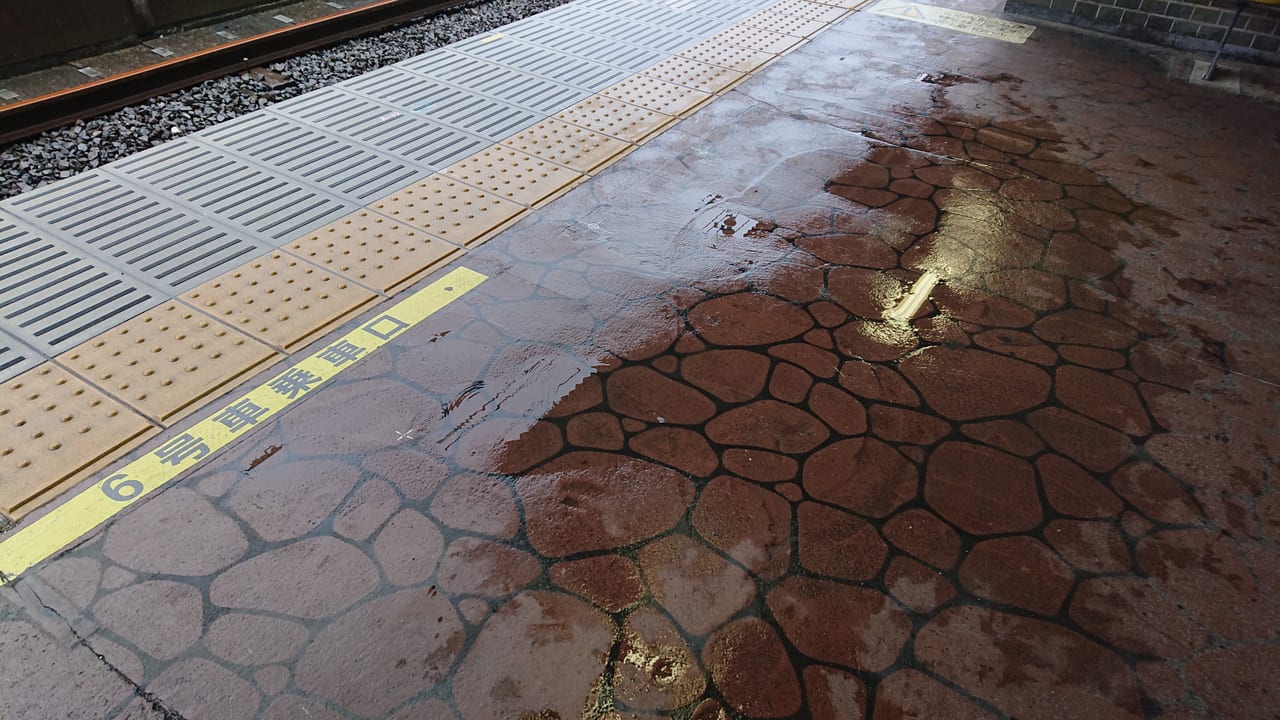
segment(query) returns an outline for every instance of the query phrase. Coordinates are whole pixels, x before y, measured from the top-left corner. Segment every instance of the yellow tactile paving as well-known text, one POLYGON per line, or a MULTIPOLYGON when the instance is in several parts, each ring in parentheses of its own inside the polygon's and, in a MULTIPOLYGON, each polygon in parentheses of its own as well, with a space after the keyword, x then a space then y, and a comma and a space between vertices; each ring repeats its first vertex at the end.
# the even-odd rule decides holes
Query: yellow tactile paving
POLYGON ((749 25, 738 23, 719 33, 707 39, 707 43, 718 44, 730 44, 776 55, 782 54, 800 42, 801 38, 749 25))
POLYGON ((469 245, 525 210, 519 204, 467 185, 449 176, 435 174, 386 198, 375 202, 371 207, 381 213, 395 218, 456 244, 469 245))
POLYGON ((681 51, 678 56, 746 73, 750 72, 762 66, 774 58, 772 54, 732 44, 720 42, 704 41, 691 46, 681 51))
POLYGON ((369 210, 359 210, 289 245, 290 251, 326 269, 364 285, 388 293, 414 281, 430 270, 461 252, 461 248, 369 210))
POLYGON ((836 7, 807 0, 782 0, 765 9, 769 11, 778 12, 799 17, 808 20, 824 23, 830 23, 842 17, 848 11, 841 7, 836 7))
POLYGON ((142 413, 166 425, 193 409, 193 404, 244 378, 267 363, 283 357, 269 347, 179 302, 170 302, 151 310, 59 356, 57 360, 142 413))
POLYGON ((627 150, 631 144, 612 137, 555 119, 547 119, 504 141, 503 144, 530 155, 557 163, 583 173, 588 173, 627 150))
POLYGON ((378 298, 376 294, 346 279, 312 265, 288 253, 276 251, 203 284, 183 295, 183 299, 232 326, 275 347, 291 351, 330 329, 378 298))
POLYGON ((66 487, 114 459, 125 445, 150 435, 156 429, 141 416, 65 370, 47 362, 4 383, 0 388, 0 511, 16 520, 66 487))
POLYGON ((679 56, 674 56, 641 71, 646 75, 706 92, 715 93, 727 88, 745 77, 745 73, 679 56))
POLYGON ((546 160, 500 145, 494 145, 444 169, 444 174, 520 204, 531 206, 565 188, 583 177, 579 173, 546 160))
POLYGON ((556 119, 570 123, 629 142, 638 142, 657 132, 674 120, 670 116, 645 108, 601 95, 595 95, 574 105, 555 115, 556 119))
POLYGON ((801 38, 808 38, 825 29, 829 23, 811 20, 779 11, 771 7, 760 11, 742 20, 737 24, 760 28, 801 38))
POLYGON ((680 116, 696 108, 711 98, 711 94, 685 87, 644 75, 635 75, 612 86, 601 93, 606 96, 673 116, 680 116))

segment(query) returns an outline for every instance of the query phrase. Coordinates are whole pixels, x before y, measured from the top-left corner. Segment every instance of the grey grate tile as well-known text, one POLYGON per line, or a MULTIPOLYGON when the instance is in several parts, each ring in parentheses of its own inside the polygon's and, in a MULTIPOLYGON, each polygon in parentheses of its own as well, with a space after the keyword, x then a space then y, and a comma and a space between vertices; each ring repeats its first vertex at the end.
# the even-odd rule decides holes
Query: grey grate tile
POLYGON ((538 113, 461 88, 424 77, 401 68, 389 67, 345 83, 343 89, 363 94, 403 110, 456 127, 492 141, 498 140, 525 128, 541 119, 538 113))
POLYGON ((4 381, 21 373, 40 363, 43 359, 39 353, 25 344, 6 333, 0 331, 0 381, 4 381))
POLYGON ((428 172, 386 154, 367 149, 350 141, 278 115, 254 113, 202 132, 199 139, 237 153, 273 170, 286 174, 362 204, 424 177, 428 172))
POLYGON ((64 243, 48 239, 32 229, 20 226, 8 217, 0 215, 0 328, 51 357, 156 305, 163 300, 157 293, 120 272, 64 243))
POLYGON ((334 88, 314 92, 272 107, 274 111, 406 159, 428 169, 441 169, 491 144, 488 140, 389 106, 334 88))
POLYGON ((294 239, 298 234, 319 226, 354 209, 355 205, 324 194, 291 178, 274 174, 200 143, 186 139, 157 147, 113 164, 110 170, 132 181, 170 195, 225 222, 250 231, 277 244, 294 239))
POLYGON ((425 55, 412 65, 402 64, 405 70, 475 91, 545 115, 550 115, 590 95, 588 91, 456 52, 445 50, 425 55))
POLYGON ((10 204, 35 226, 48 229, 55 237, 138 276, 154 287, 176 295, 266 250, 266 246, 228 228, 213 224, 173 206, 171 201, 127 185, 99 170, 15 198, 10 204))

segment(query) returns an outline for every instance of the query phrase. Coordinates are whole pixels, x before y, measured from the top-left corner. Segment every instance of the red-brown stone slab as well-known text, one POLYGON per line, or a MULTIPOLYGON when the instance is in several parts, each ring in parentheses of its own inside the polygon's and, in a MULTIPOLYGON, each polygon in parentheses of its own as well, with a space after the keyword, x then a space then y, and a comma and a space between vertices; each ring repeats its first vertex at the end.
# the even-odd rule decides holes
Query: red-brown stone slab
POLYGON ((229 508, 250 526, 261 539, 274 542, 298 537, 312 530, 332 514, 355 485, 360 476, 358 470, 348 464, 329 461, 302 461, 285 463, 268 463, 250 473, 249 482, 240 483, 229 497, 229 508))
POLYGON ((895 672, 880 683, 874 707, 874 717, 878 720, 910 720, 928 718, 950 718, 956 720, 986 720, 995 717, 981 709, 970 700, 922 672, 912 669, 906 669, 895 672))
POLYGON ((1078 570, 1093 573, 1115 573, 1131 569, 1132 559, 1121 530, 1114 524, 1110 522, 1057 519, 1050 522, 1044 529, 1044 538, 1066 561, 1078 570))
POLYGON ((979 350, 930 347, 910 356, 900 364, 901 371, 920 391, 931 408, 945 417, 954 420, 966 420, 1011 414, 1039 405, 1047 398, 1050 382, 1048 375, 1033 365, 979 350))
POLYGON ((961 432, 966 436, 1014 454, 1026 457, 1035 454, 1044 449, 1044 444, 1025 424, 1011 420, 993 420, 983 422, 967 423, 961 427, 961 432))
POLYGON ((443 485, 430 504, 430 514, 445 525, 458 530, 473 532, 501 539, 509 539, 515 535, 519 526, 520 518, 509 482, 485 476, 464 474, 452 477, 443 485))
POLYGON ((1046 498, 1054 509, 1067 516, 1088 518, 1109 517, 1117 515, 1124 509, 1124 504, 1112 491, 1078 466, 1062 457, 1054 454, 1045 454, 1036 459, 1036 466, 1046 498))
POLYGON ((802 653, 813 659, 861 671, 880 672, 893 663, 910 634, 910 622, 907 615, 885 596, 874 590, 794 576, 786 580, 767 596, 768 605, 790 642, 802 653), (833 617, 841 618, 839 623, 831 623, 833 617))
POLYGON ((173 488, 159 494, 147 503, 120 519, 109 531, 104 546, 104 554, 111 560, 129 568, 143 572, 193 576, 208 575, 224 568, 242 557, 250 545, 244 533, 232 520, 219 512, 206 500, 186 488, 173 488))
POLYGON ((865 433, 867 426, 866 411, 860 403, 846 392, 826 383, 816 383, 808 396, 809 407, 816 416, 838 433, 850 436, 865 433))
POLYGON ((428 518, 412 509, 405 509, 392 518, 374 540, 373 553, 381 566, 388 581, 395 585, 406 586, 425 582, 434 572, 445 547, 445 540, 438 527, 428 518))
POLYGON ((1243 640, 1268 635, 1280 624, 1280 606, 1262 591, 1244 559, 1228 538, 1207 530, 1191 529, 1156 532, 1137 543, 1136 555, 1140 568, 1207 629, 1224 638, 1243 640))
POLYGON ((701 491, 692 516, 693 527, 703 539, 762 578, 775 580, 788 570, 791 553, 791 505, 775 493, 754 484, 729 476, 720 476, 711 480, 701 491))
POLYGON ((733 350, 707 350, 684 358, 681 363, 681 372, 684 378, 694 385, 725 401, 737 403, 752 399, 762 392, 771 364, 767 356, 752 351, 731 349, 733 350))
POLYGON ((223 718, 227 720, 250 720, 256 716, 262 702, 261 694, 245 679, 218 664, 202 658, 191 658, 170 665, 145 687, 147 691, 161 701, 163 705, 185 718, 204 720, 223 718))
POLYGON ((215 579, 209 589, 209 601, 222 607, 265 611, 309 619, 326 617, 347 608, 374 590, 379 580, 378 570, 370 559, 352 546, 330 537, 318 537, 304 540, 257 555, 229 568, 215 579))
POLYGON ((777 343, 800 335, 812 327, 813 321, 803 310, 787 302, 763 295, 747 294, 735 294, 726 297, 712 299, 698 305, 688 312, 689 322, 704 340, 714 345, 731 346, 745 346, 777 343))
POLYGON ((625 440, 622 428, 617 417, 611 413, 595 412, 573 416, 569 421, 566 428, 566 438, 569 444, 579 447, 612 451, 621 450, 624 446, 625 440))
POLYGON ((693 486, 683 475, 661 466, 619 455, 585 451, 567 453, 517 480, 517 491, 525 510, 526 528, 533 548, 548 558, 629 545, 666 530, 680 520, 693 497, 693 486))
POLYGON ((835 504, 857 513, 874 517, 885 517, 917 495, 920 471, 904 456, 887 444, 872 438, 856 438, 836 442, 811 455, 804 465, 804 490, 814 498, 835 504))
POLYGON ((694 652, 670 620, 655 609, 642 608, 627 616, 622 629, 618 662, 614 677, 614 696, 630 707, 648 710, 669 711, 689 704, 701 696, 707 687, 706 675, 694 652))
POLYGON ((197 589, 186 584, 162 580, 153 580, 130 585, 102 597, 94 604, 93 615, 106 628, 157 660, 172 660, 180 655, 200 638, 204 626, 203 598, 197 589))
POLYGON ((964 531, 975 534, 991 534, 1029 530, 1039 524, 1043 514, 1032 468, 1026 461, 985 446, 956 442, 947 442, 938 447, 930 456, 926 472, 924 495, 932 510, 964 531))
POLYGON ((809 413, 792 406, 770 399, 765 399, 732 409, 715 417, 706 427, 706 434, 714 442, 724 445, 736 445, 761 448, 786 454, 806 452, 819 445, 829 437, 830 433, 826 426, 809 413))
POLYGON ((925 668, 996 706, 1001 712, 1027 719, 1069 718, 1083 720, 1136 717, 1140 710, 1136 682, 1131 671, 1118 655, 1074 632, 1045 621, 1034 620, 979 607, 961 607, 944 610, 915 636, 915 653, 925 668))
POLYGON ((916 613, 927 614, 954 598, 956 594, 955 588, 938 571, 912 559, 900 556, 893 559, 884 575, 885 588, 890 594, 916 613))
POLYGON ((802 693, 799 681, 786 650, 773 627, 759 618, 743 618, 725 625, 710 638, 702 655, 709 674, 730 708, 748 718, 780 718, 792 715, 802 707, 802 693), (767 683, 759 682, 758 678, 770 678, 767 683))
POLYGON ((639 601, 644 593, 644 589, 639 570, 633 561, 618 555, 602 555, 580 560, 558 563, 550 568, 549 577, 556 585, 580 595, 608 612, 617 612, 639 601))
POLYGON ((1149 583, 1134 577, 1117 576, 1087 579, 1081 583, 1071 602, 1070 615, 1083 629, 1121 649, 1149 656, 1179 659, 1186 657, 1201 647, 1207 638, 1205 632, 1181 613, 1178 608, 1149 583))
POLYGON ((638 434, 631 438, 629 442, 630 448, 639 454, 695 476, 704 477, 711 475, 720 464, 716 455, 702 435, 694 431, 681 428, 657 427, 638 434))
POLYGON ((1014 536, 983 541, 972 547, 960 568, 959 579, 965 589, 975 596, 1000 603, 1012 605, 1045 616, 1055 616, 1073 587, 1074 577, 1070 568, 1045 544, 1030 536, 1014 536))
POLYGON ((610 374, 606 381, 606 391, 610 407, 620 413, 647 422, 657 422, 677 424, 699 424, 711 418, 715 411, 715 404, 699 391, 662 375, 644 366, 633 366, 620 369, 610 374))
POLYGON ((541 574, 541 566, 535 558, 522 550, 506 545, 471 537, 461 537, 450 543, 441 560, 437 574, 438 586, 442 591, 455 595, 477 595, 487 597, 500 597, 508 595, 530 584, 541 574))
POLYGON ((799 561, 807 569, 816 574, 856 581, 870 579, 880 571, 887 553, 887 547, 873 526, 855 516, 818 503, 802 502, 797 509, 799 561))
POLYGON ((1094 472, 1108 472, 1133 455, 1134 447, 1130 439, 1124 434, 1077 414, 1061 408, 1049 407, 1032 412, 1028 418, 1031 426, 1049 446, 1094 472))
POLYGON ((693 635, 706 635, 749 604, 756 595, 755 586, 746 572, 686 535, 673 535, 645 546, 639 553, 639 562, 647 585, 653 597, 676 621, 684 630, 693 635))
POLYGON ((920 509, 910 509, 893 516, 883 526, 884 536, 898 548, 942 570, 949 570, 956 564, 961 548, 961 541, 956 531, 930 512, 920 509))
POLYGON ((576 717, 582 712, 607 660, 613 643, 613 625, 604 614, 570 595, 548 592, 522 592, 492 615, 485 623, 453 677, 451 685, 455 704, 464 720, 487 720, 494 717, 576 717))
POLYGON ((762 450, 738 448, 731 448, 724 451, 721 457, 726 469, 738 475, 755 481, 768 483, 779 482, 795 478, 800 466, 793 458, 762 450))
POLYGON ((809 716, 815 720, 861 720, 866 716, 867 694, 865 685, 857 676, 835 668, 818 665, 810 665, 804 668, 803 675, 809 716))
POLYGON ((1210 713, 1220 718, 1243 719, 1257 716, 1260 709, 1259 703, 1275 697, 1280 690, 1275 669, 1280 661, 1280 655, 1274 646, 1248 644, 1218 650, 1204 654, 1188 664, 1187 673, 1192 688, 1205 703, 1210 713))
POLYGON ((1058 369, 1055 378, 1055 395, 1068 407, 1084 415, 1132 436, 1144 436, 1151 431, 1150 421, 1133 385, 1109 374, 1095 370, 1068 365, 1058 369))

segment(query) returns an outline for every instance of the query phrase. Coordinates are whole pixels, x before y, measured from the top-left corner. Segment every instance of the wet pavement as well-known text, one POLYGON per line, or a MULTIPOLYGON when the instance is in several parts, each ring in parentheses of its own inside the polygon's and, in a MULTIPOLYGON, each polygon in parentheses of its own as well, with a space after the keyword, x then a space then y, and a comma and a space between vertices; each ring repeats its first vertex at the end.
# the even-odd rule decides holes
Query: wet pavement
POLYGON ((860 12, 469 255, 465 264, 491 278, 234 448, 0 593, 0 715, 27 718, 744 718, 1271 718, 1280 704, 1280 529, 1277 326, 1276 108, 1168 79, 1159 60, 1117 42, 1041 27, 1021 46, 860 12))

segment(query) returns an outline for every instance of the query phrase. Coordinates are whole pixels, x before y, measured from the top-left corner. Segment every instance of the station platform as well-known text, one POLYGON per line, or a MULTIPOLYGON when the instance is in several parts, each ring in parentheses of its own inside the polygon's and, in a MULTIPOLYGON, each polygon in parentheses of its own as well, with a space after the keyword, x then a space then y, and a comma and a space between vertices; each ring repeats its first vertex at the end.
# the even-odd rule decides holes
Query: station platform
POLYGON ((1280 392, 1274 130, 1280 109, 1169 78, 1160 56, 1116 40, 1000 17, 998 3, 635 2, 583 0, 1 204, 9 367, 1 402, 0 509, 17 522, 0 539, 0 718, 462 718, 1259 718, 1280 698, 1280 392))

